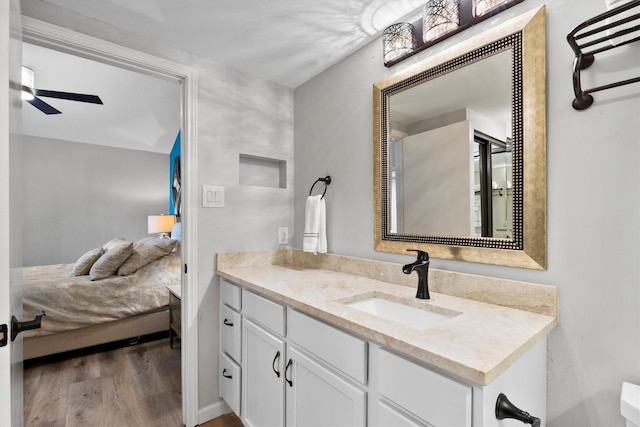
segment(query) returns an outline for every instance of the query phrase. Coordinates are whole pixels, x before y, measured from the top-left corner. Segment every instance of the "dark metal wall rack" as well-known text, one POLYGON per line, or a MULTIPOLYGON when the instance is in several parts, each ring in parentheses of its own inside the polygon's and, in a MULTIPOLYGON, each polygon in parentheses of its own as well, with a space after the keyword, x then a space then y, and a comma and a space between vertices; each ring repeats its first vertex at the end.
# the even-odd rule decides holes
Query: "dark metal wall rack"
POLYGON ((567 40, 575 54, 575 58, 573 66, 573 82, 575 98, 572 103, 574 110, 584 110, 593 104, 591 93, 634 83, 640 82, 640 76, 588 89, 582 89, 580 72, 593 64, 595 59, 593 55, 635 42, 640 40, 640 0, 633 0, 592 18, 575 27, 567 36, 567 40))

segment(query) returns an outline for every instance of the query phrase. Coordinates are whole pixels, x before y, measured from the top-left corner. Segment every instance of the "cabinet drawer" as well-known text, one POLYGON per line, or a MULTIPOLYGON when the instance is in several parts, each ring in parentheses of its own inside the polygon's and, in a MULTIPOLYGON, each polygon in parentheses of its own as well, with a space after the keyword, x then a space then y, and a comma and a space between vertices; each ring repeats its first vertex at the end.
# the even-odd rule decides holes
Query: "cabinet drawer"
POLYGON ((446 426, 471 426, 471 415, 472 391, 471 387, 461 384, 380 348, 372 346, 371 351, 376 353, 377 361, 373 375, 377 377, 379 393, 398 405, 435 427, 446 426))
POLYGON ((291 309, 287 309, 287 325, 288 339, 343 373, 363 384, 367 382, 366 342, 338 329, 291 309))
POLYGON ((285 332, 284 319, 284 307, 281 305, 243 289, 242 294, 243 307, 242 314, 248 316, 283 337, 285 332))
POLYGON ((224 304, 221 304, 220 313, 220 341, 221 351, 229 355, 236 362, 241 362, 241 315, 224 304))
POLYGON ((235 414, 240 415, 241 383, 241 369, 239 365, 234 362, 225 354, 221 352, 220 355, 219 391, 221 396, 233 411, 235 414))
POLYGON ((222 303, 227 305, 233 308, 238 311, 242 310, 241 309, 241 288, 238 286, 230 283, 223 279, 220 279, 220 299, 222 303))

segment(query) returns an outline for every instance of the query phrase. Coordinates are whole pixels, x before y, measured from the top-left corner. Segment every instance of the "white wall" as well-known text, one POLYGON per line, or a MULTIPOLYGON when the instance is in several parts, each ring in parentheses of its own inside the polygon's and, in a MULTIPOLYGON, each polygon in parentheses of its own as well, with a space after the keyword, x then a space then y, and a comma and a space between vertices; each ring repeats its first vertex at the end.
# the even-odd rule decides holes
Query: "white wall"
POLYGON ((86 251, 99 246, 116 237, 123 237, 132 242, 147 236, 147 215, 169 213, 169 154, 154 153, 44 138, 22 136, 23 150, 23 238, 24 266, 75 262, 86 251))
MULTIPOLYGON (((579 23, 605 10, 604 0, 555 0, 547 2, 548 118, 548 265, 546 272, 442 260, 431 260, 434 268, 508 278, 558 286, 560 297, 560 325, 549 335, 548 400, 548 426, 624 426, 619 410, 619 397, 622 380, 640 383, 640 139, 640 85, 635 85, 595 94, 595 104, 588 110, 579 112, 572 109, 572 54, 565 36, 579 23)), ((305 200, 309 187, 318 176, 331 175, 333 180, 327 192, 328 244, 332 253, 403 263, 411 257, 373 252, 372 149, 372 84, 409 64, 452 45, 468 35, 544 3, 539 0, 527 0, 497 17, 455 36, 390 69, 383 67, 381 41, 377 40, 297 89, 295 93, 295 246, 301 248, 305 200)), ((631 74, 640 75, 640 42, 622 54, 596 65, 588 73, 587 84, 616 79, 618 69, 631 70, 631 74)))

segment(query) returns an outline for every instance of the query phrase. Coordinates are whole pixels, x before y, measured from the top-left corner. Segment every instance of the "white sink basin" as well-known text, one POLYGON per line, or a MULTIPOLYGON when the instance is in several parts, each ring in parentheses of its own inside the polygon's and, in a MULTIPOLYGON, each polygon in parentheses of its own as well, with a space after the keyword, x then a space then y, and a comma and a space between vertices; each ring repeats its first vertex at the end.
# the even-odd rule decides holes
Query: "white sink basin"
POLYGON ((383 318, 392 321, 417 329, 427 329, 438 325, 452 318, 449 316, 418 308, 379 297, 371 297, 346 304, 345 305, 383 318))

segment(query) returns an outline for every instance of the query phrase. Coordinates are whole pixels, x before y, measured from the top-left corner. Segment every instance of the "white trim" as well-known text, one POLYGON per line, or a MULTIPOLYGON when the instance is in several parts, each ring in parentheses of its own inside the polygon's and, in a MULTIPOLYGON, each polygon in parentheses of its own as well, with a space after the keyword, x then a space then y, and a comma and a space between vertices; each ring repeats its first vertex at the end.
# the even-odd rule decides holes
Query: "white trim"
POLYGON ((232 411, 229 407, 223 400, 219 400, 218 402, 214 403, 203 408, 199 412, 199 416, 200 420, 211 420, 218 417, 226 414, 232 412, 232 411))
POLYGON ((183 421, 186 427, 192 427, 198 424, 198 325, 197 234, 197 122, 197 107, 198 75, 196 69, 137 51, 28 17, 23 16, 23 41, 130 69, 148 74, 172 78, 182 84, 182 142, 184 183, 183 206, 183 218, 184 222, 182 251, 184 263, 188 265, 188 274, 183 273, 182 296, 182 397, 183 421))

